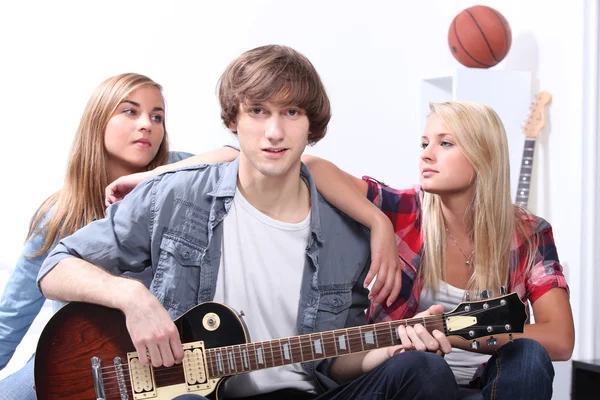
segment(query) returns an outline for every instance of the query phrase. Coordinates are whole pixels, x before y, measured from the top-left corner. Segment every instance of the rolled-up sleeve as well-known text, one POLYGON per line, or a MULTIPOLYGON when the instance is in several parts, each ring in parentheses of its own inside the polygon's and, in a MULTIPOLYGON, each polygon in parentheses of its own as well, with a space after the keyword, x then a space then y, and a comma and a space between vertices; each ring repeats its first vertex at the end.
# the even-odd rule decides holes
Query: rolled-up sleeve
POLYGON ((139 272, 148 267, 151 259, 150 248, 152 228, 154 217, 155 179, 150 179, 140 184, 123 200, 112 205, 107 209, 105 218, 91 223, 69 236, 60 241, 44 262, 38 274, 37 281, 38 286, 42 278, 47 274, 61 261, 66 258, 73 257, 80 258, 117 275, 127 271, 139 272))

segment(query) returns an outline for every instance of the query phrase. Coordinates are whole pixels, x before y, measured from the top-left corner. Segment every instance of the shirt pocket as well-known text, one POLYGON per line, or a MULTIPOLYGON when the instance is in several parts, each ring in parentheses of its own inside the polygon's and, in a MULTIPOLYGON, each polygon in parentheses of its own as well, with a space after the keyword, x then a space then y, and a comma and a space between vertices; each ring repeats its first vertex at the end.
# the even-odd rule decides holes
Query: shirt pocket
POLYGON ((201 268, 206 252, 205 247, 191 243, 175 236, 166 235, 161 239, 159 259, 156 272, 151 286, 151 290, 163 304, 166 308, 177 310, 179 315, 197 304, 200 285, 201 268))
POLYGON ((351 289, 344 289, 327 292, 321 292, 318 306, 317 327, 317 331, 345 327, 348 316, 349 310, 352 304, 352 293, 351 289))

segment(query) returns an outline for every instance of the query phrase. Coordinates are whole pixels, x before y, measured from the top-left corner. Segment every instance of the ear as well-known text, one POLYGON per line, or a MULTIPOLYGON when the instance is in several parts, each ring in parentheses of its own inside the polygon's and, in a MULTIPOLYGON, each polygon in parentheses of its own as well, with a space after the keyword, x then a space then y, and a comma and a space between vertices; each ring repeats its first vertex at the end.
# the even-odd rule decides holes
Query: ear
POLYGON ((235 121, 231 121, 228 125, 228 127, 231 131, 232 133, 237 134, 237 122, 235 121))

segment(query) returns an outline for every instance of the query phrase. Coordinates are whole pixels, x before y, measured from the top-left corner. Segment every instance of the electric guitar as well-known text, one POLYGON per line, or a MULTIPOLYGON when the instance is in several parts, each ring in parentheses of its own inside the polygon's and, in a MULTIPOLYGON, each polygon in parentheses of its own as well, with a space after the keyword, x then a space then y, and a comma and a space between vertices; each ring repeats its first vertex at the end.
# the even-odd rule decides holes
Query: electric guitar
POLYGON ((169 367, 155 367, 141 364, 127 330, 124 316, 119 310, 83 303, 70 303, 58 311, 45 327, 38 343, 34 369, 37 400, 70 399, 123 400, 157 399, 166 400, 188 393, 198 394, 212 399, 221 399, 222 383, 230 376, 293 363, 306 362, 400 344, 396 328, 401 325, 409 326, 420 323, 430 331, 437 329, 449 336, 457 336, 477 344, 476 339, 488 336, 488 345, 494 345, 496 340, 492 335, 522 333, 526 319, 525 307, 516 293, 498 297, 462 303, 453 310, 440 315, 374 324, 259 342, 249 342, 249 335, 239 314, 227 306, 213 302, 203 303, 191 309, 174 321, 179 332, 185 355, 182 363, 169 367))
POLYGON ((532 106, 530 113, 526 121, 523 131, 526 137, 524 147, 521 167, 519 177, 519 181, 517 189, 516 204, 523 207, 527 207, 529 196, 531 176, 532 174, 533 161, 536 139, 538 135, 544 127, 546 119, 545 110, 546 105, 549 104, 552 98, 548 92, 540 92, 532 106))

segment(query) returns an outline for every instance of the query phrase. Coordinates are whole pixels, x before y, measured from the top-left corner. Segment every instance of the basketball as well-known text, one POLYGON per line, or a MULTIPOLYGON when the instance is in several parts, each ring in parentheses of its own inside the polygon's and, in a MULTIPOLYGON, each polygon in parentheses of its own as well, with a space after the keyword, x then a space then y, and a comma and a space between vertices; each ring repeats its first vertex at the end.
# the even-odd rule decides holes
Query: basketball
POLYGON ((467 67, 476 68, 489 68, 497 64, 504 59, 510 49, 512 38, 510 27, 504 16, 495 9, 485 6, 478 5, 462 10, 453 20, 448 31, 448 41, 451 52, 458 62, 467 67))

